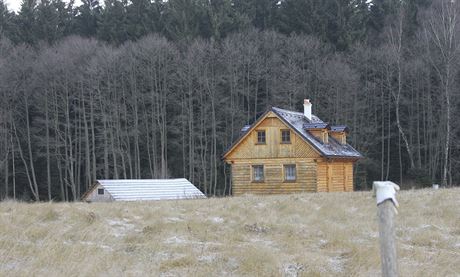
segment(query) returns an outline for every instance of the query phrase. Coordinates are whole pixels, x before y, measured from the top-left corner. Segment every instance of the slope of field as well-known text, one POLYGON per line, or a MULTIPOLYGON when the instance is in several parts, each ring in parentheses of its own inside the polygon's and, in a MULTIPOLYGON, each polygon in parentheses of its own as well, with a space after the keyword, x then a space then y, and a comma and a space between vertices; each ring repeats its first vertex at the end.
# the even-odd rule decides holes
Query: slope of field
MULTIPOLYGON (((48 203, 30 204, 10 202, 0 203, 0 274, 6 276, 122 276, 301 276, 379 276, 380 268, 375 200, 368 191, 349 193, 326 193, 274 196, 249 196, 214 199, 158 202, 93 204, 79 203, 48 203)), ((397 220, 397 242, 401 276, 460 276, 460 189, 404 191, 398 195, 401 207, 397 220)))

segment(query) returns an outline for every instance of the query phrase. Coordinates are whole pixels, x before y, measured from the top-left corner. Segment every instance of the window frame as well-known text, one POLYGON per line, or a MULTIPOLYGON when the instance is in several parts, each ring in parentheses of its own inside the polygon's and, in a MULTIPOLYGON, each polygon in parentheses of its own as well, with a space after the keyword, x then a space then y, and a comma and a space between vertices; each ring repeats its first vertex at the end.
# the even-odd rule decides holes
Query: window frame
POLYGON ((257 130, 256 131, 256 145, 266 145, 267 138, 266 131, 265 129, 259 129, 257 130), (263 136, 264 140, 263 142, 259 142, 259 133, 262 133, 262 131, 264 135, 263 136))
POLYGON ((256 164, 251 166, 251 181, 254 183, 263 183, 265 180, 265 174, 264 165, 262 164, 256 164), (256 180, 255 176, 256 168, 261 168, 262 172, 262 179, 258 180, 256 180))
POLYGON ((291 144, 292 140, 291 139, 291 130, 289 129, 281 129, 280 132, 281 140, 281 144, 291 144), (288 132, 289 141, 283 141, 283 137, 284 139, 283 134, 284 132, 288 132))
POLYGON ((297 165, 295 164, 283 164, 283 178, 284 182, 296 182, 297 180, 297 165), (287 179, 287 167, 293 167, 294 169, 294 179, 287 179))
POLYGON ((100 195, 105 195, 105 189, 103 188, 98 188, 97 194, 100 195), (102 190, 102 194, 101 192, 102 190))

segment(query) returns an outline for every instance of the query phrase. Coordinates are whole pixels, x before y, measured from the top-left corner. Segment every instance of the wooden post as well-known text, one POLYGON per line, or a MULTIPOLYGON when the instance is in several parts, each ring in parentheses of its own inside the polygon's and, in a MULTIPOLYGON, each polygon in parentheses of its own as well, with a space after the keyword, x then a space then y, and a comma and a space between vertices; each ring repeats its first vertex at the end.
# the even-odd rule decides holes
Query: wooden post
POLYGON ((394 205, 391 199, 387 199, 382 203, 378 204, 379 231, 380 243, 380 249, 382 272, 382 277, 393 277, 398 276, 397 272, 397 262, 396 253, 395 236, 394 217, 395 213, 394 209, 394 205))
POLYGON ((375 195, 377 200, 379 227, 380 249, 382 272, 382 277, 394 277, 398 276, 397 261, 395 237, 395 231, 394 218, 397 213, 396 207, 399 205, 395 198, 396 190, 400 190, 398 186, 392 182, 386 182, 374 182, 373 186, 375 195))

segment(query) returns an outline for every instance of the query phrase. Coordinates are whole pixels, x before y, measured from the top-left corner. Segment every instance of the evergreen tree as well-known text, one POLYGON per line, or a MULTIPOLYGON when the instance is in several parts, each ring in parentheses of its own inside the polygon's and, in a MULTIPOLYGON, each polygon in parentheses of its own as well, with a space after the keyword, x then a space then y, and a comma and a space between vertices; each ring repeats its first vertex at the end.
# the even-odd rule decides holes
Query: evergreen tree
POLYGON ((3 0, 0 0, 0 38, 6 37, 11 39, 14 34, 14 13, 13 13, 9 11, 7 6, 4 2, 3 0))
POLYGON ((246 15, 251 24, 255 27, 261 30, 270 29, 275 28, 277 21, 279 6, 280 1, 276 0, 233 0, 233 4, 236 10, 240 13, 246 15))
POLYGON ((169 38, 175 40, 189 40, 198 37, 208 37, 211 32, 211 28, 207 17, 206 8, 207 10, 208 1, 202 0, 171 0, 166 2, 163 17, 164 34, 169 38))
POLYGON ((84 0, 82 5, 76 8, 76 14, 73 20, 73 28, 76 34, 86 37, 92 37, 96 36, 98 27, 98 18, 100 17, 102 8, 100 6, 98 0, 84 0))
POLYGON ((160 20, 163 3, 160 1, 151 2, 150 0, 132 0, 131 3, 127 8, 127 30, 129 38, 133 40, 138 39, 150 33, 160 32, 161 28, 161 24, 160 20))
POLYGON ((351 44, 352 38, 350 33, 351 29, 351 18, 353 14, 354 8, 350 1, 344 1, 326 0, 322 1, 308 0, 286 0, 281 2, 280 11, 280 17, 279 28, 282 32, 287 34, 296 33, 303 33, 317 36, 323 40, 336 46, 337 49, 344 50, 351 44))
POLYGON ((23 0, 22 5, 21 3, 21 8, 16 18, 16 22, 15 23, 18 31, 17 35, 17 40, 14 42, 21 42, 26 43, 30 45, 34 45, 38 42, 37 29, 37 23, 36 0, 23 0))
POLYGON ((66 5, 62 0, 41 0, 36 9, 36 26, 37 38, 40 40, 44 40, 51 44, 58 40, 62 38, 66 35, 70 33, 70 26, 72 18, 72 14, 71 13, 72 9, 71 7, 72 3, 71 2, 67 8, 66 5))
POLYGON ((212 0, 207 7, 207 17, 209 28, 210 33, 203 34, 203 36, 208 37, 212 37, 219 40, 225 37, 230 33, 239 31, 246 28, 248 25, 247 20, 245 20, 241 13, 234 9, 233 4, 230 0, 212 0))
POLYGON ((125 41, 129 38, 128 32, 127 9, 128 4, 127 0, 105 0, 105 6, 101 13, 100 19, 98 22, 97 37, 108 42, 116 44, 120 44, 125 41))

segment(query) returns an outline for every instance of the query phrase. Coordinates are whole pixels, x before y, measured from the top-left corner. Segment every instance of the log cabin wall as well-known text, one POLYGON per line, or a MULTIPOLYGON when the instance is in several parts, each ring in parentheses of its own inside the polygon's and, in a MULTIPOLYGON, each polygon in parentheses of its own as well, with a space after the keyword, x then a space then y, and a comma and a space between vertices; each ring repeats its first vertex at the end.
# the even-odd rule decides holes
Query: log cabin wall
POLYGON ((316 192, 317 175, 316 172, 316 162, 312 159, 307 160, 303 159, 283 159, 279 160, 267 159, 260 159, 256 161, 236 162, 232 165, 232 189, 233 195, 238 195, 246 193, 263 194, 293 193, 304 192, 316 192), (284 181, 284 164, 296 164, 296 181, 284 181), (264 165, 264 182, 255 182, 252 180, 253 172, 252 165, 264 165))
POLYGON ((317 192, 326 192, 349 191, 353 191, 353 161, 333 160, 325 161, 318 162, 318 183, 317 192))

